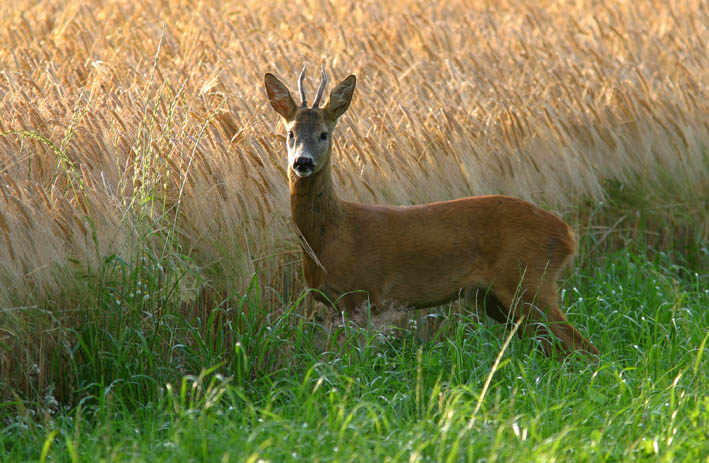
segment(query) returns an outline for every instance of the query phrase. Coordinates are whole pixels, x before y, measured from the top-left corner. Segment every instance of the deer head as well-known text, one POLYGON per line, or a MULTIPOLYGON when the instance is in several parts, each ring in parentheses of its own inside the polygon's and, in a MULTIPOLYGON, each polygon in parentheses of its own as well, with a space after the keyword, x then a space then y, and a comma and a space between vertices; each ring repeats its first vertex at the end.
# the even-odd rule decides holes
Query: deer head
POLYGON ((289 170, 299 177, 306 177, 319 171, 323 166, 327 165, 330 157, 332 145, 332 134, 338 119, 348 109, 356 83, 355 75, 351 75, 346 78, 335 87, 330 94, 329 100, 322 109, 318 107, 328 79, 322 66, 322 79, 313 104, 312 109, 307 107, 305 92, 303 86, 303 81, 305 73, 305 65, 299 77, 298 83, 301 99, 301 105, 297 106, 286 86, 273 75, 268 72, 265 76, 265 85, 271 105, 274 109, 283 119, 287 132, 287 145, 289 170))

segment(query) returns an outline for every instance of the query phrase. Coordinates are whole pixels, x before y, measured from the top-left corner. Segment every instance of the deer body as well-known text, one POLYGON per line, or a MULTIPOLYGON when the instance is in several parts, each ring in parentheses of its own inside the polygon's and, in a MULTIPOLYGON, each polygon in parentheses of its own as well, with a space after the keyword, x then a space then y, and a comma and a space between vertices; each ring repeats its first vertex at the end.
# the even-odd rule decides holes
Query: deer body
MULTIPOLYGON (((271 74, 265 75, 266 86, 272 106, 283 118, 288 130, 289 178, 291 214, 301 237, 304 254, 304 276, 308 286, 323 293, 313 292, 315 297, 327 303, 338 300, 346 311, 355 311, 370 303, 373 312, 392 307, 409 309, 435 306, 466 296, 474 295, 483 302, 488 315, 502 323, 524 316, 531 322, 548 320, 551 331, 559 337, 565 348, 597 354, 598 350, 566 320, 558 305, 556 282, 559 273, 575 253, 576 243, 570 228, 562 219, 523 200, 504 196, 481 196, 414 206, 374 206, 339 200, 334 191, 330 169, 331 135, 338 117, 349 107, 356 79, 351 75, 332 90, 328 104, 322 109, 317 107, 326 79, 323 70, 323 81, 313 108, 306 108, 301 76, 299 83, 303 105, 297 108, 286 87, 271 74)), ((544 349, 549 352, 550 344, 545 340, 544 349)))

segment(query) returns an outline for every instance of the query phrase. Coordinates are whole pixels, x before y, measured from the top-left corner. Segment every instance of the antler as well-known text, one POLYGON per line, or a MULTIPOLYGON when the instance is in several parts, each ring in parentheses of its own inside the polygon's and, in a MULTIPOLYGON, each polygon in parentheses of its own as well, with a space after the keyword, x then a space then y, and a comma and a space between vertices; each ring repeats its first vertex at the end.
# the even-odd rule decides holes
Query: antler
POLYGON ((324 62, 321 65, 321 82, 316 95, 315 99, 313 103, 313 108, 318 108, 322 95, 327 83, 327 78, 324 67, 324 62))
POLYGON ((301 106, 305 107, 307 105, 305 91, 303 86, 304 76, 305 78, 306 65, 304 64, 303 68, 299 76, 298 81, 298 88, 300 93, 301 99, 301 106))

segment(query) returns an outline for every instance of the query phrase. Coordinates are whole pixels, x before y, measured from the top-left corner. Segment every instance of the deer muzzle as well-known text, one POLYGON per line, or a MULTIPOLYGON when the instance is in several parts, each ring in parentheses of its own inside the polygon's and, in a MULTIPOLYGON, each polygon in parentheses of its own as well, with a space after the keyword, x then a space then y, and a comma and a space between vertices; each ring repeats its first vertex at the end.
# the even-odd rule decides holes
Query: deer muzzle
POLYGON ((312 158, 304 156, 298 156, 294 161, 292 166, 293 170, 299 177, 303 177, 311 174, 315 166, 312 158))

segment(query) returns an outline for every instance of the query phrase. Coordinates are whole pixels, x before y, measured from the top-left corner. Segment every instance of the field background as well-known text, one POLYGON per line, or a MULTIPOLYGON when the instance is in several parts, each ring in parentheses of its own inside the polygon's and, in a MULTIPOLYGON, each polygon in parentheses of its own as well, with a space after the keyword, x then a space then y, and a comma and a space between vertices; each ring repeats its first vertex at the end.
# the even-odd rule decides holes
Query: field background
MULTIPOLYGON (((370 203, 409 204, 498 192, 528 199, 563 215, 574 227, 583 244, 574 275, 607 253, 633 243, 672 255, 666 268, 681 264, 698 277, 694 286, 705 284, 709 222, 709 7, 705 1, 572 2, 518 1, 302 1, 281 2, 20 0, 0 5, 0 398, 39 398, 40 409, 56 399, 69 405, 119 379, 133 385, 137 402, 152 400, 157 386, 221 361, 235 362, 234 344, 242 334, 297 308, 306 322, 314 320, 309 303, 301 304, 300 252, 289 221, 284 129, 266 99, 262 74, 274 72, 295 91, 296 76, 305 62, 310 66, 305 85, 311 100, 319 81, 318 68, 323 61, 332 82, 356 73, 358 83, 353 102, 336 130, 333 172, 340 197, 370 203), (253 306, 264 312, 258 323, 253 306)), ((255 372, 280 367, 265 360, 255 372)))

